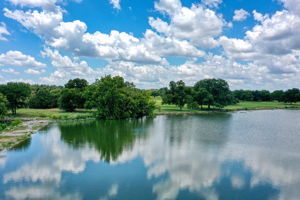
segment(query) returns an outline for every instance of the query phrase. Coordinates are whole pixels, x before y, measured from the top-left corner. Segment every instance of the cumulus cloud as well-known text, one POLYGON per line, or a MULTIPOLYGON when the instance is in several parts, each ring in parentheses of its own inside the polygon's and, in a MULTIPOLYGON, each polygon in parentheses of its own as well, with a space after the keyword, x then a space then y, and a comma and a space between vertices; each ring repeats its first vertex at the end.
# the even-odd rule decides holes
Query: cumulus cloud
POLYGON ((285 7, 292 12, 293 12, 293 14, 300 16, 300 0, 280 0, 278 1, 282 2, 285 7))
POLYGON ((112 4, 115 9, 121 9, 120 2, 120 0, 109 0, 111 4, 112 4))
POLYGON ((0 54, 0 66, 8 66, 27 67, 45 67, 47 66, 43 63, 36 61, 35 58, 29 55, 26 55, 19 51, 8 51, 8 52, 0 54))
POLYGON ((235 10, 234 13, 233 20, 236 21, 243 21, 247 19, 247 18, 250 14, 246 11, 243 9, 238 9, 240 10, 235 10))
POLYGON ((3 35, 10 35, 9 31, 8 31, 5 23, 1 22, 0 23, 0 40, 8 41, 7 40, 7 38, 3 35))
POLYGON ((169 37, 173 37, 190 41, 200 47, 204 47, 211 48, 217 46, 217 41, 214 39, 222 33, 222 28, 224 25, 224 20, 214 11, 199 5, 194 4, 189 8, 182 6, 179 0, 161 0, 155 4, 155 8, 159 11, 168 15, 170 19, 170 23, 166 22, 159 18, 150 18, 149 23, 156 31, 169 37))

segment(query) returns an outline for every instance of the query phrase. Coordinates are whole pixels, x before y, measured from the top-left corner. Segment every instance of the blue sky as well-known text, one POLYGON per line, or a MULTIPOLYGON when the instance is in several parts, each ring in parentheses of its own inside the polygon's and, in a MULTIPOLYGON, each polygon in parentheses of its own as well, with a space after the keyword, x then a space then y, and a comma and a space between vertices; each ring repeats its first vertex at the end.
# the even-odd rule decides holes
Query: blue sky
POLYGON ((222 78, 228 81, 232 89, 285 89, 300 86, 300 40, 298 36, 300 32, 300 0, 263 0, 259 1, 239 0, 156 0, 152 1, 130 0, 3 0, 0 4, 0 82, 19 81, 25 82, 62 85, 70 79, 78 77, 87 79, 91 83, 97 78, 109 74, 122 76, 127 80, 133 82, 140 88, 158 88, 167 86, 170 80, 183 80, 189 85, 193 85, 196 81, 206 78, 222 78))

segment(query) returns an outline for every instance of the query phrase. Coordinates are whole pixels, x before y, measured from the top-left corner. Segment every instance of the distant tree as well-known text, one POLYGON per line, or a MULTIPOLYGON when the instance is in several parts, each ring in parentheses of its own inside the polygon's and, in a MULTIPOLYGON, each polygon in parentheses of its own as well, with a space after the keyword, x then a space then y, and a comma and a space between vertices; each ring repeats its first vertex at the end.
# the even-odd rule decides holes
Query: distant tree
POLYGON ((221 79, 205 79, 200 81, 195 84, 194 89, 198 93, 202 87, 203 88, 212 96, 210 96, 206 99, 206 103, 210 109, 211 104, 212 105, 213 105, 220 108, 234 103, 234 99, 229 87, 228 83, 225 80, 221 79))
POLYGON ((271 94, 270 92, 266 90, 263 90, 259 91, 257 90, 252 92, 253 96, 253 101, 270 101, 271 99, 271 94))
POLYGON ((171 81, 169 85, 169 89, 163 97, 163 104, 172 104, 177 105, 181 110, 188 101, 188 94, 187 89, 184 82, 181 79, 180 81, 176 81, 178 82, 171 81))
POLYGON ((36 89, 38 90, 33 93, 35 94, 32 94, 29 100, 29 107, 32 108, 39 108, 43 109, 52 108, 55 106, 54 103, 55 100, 57 100, 55 96, 49 91, 51 90, 41 87, 43 88, 36 89))
POLYGON ((78 100, 79 96, 76 90, 77 89, 70 89, 66 88, 61 91, 61 95, 58 102, 59 104, 59 108, 69 112, 73 112, 77 107, 78 109, 78 100))
POLYGON ((76 78, 74 79, 72 79, 68 81, 65 85, 65 88, 74 89, 78 89, 82 91, 88 86, 88 81, 84 79, 76 78))
POLYGON ((0 88, 0 92, 5 95, 8 101, 8 106, 11 110, 13 115, 17 114, 16 113, 17 108, 21 107, 25 105, 27 100, 30 95, 31 91, 30 86, 29 84, 18 82, 20 83, 15 82, 11 82, 4 85, 3 84, 0 88))
POLYGON ((85 89, 88 85, 88 83, 85 79, 75 78, 77 79, 72 79, 68 81, 69 82, 65 84, 65 88, 74 89, 75 89, 78 95, 77 100, 77 107, 79 108, 83 108, 85 104, 85 99, 83 93, 85 89))
POLYGON ((296 88, 292 88, 294 89, 290 89, 286 91, 285 92, 283 98, 284 102, 289 103, 297 103, 295 102, 300 101, 300 90, 296 88))
POLYGON ((153 102, 150 101, 150 97, 147 92, 136 89, 132 83, 125 82, 123 78, 118 76, 114 77, 110 76, 105 76, 95 82, 94 86, 95 91, 92 95, 94 103, 97 109, 97 114, 98 118, 103 119, 116 119, 137 118, 149 115, 151 115, 155 107, 153 102))
POLYGON ((251 90, 237 90, 233 91, 233 96, 237 99, 241 101, 253 101, 253 95, 251 90))
POLYGON ((3 117, 7 112, 7 108, 8 102, 6 98, 3 94, 0 93, 0 117, 3 117))
POLYGON ((277 91, 273 91, 271 94, 271 100, 276 101, 281 101, 279 102, 284 101, 284 91, 282 90, 275 90, 277 91))

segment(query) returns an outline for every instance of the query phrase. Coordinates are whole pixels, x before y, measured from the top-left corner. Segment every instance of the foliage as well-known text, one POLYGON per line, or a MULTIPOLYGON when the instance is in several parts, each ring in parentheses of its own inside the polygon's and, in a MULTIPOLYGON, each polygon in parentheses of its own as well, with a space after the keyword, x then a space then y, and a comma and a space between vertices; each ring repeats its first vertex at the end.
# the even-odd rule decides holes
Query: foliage
POLYGON ((78 109, 78 99, 80 98, 78 93, 76 89, 70 89, 66 88, 61 91, 61 96, 59 98, 59 108, 63 109, 64 110, 69 112, 73 112, 77 107, 78 109))
POLYGON ((78 78, 77 78, 69 80, 65 85, 65 88, 71 89, 75 89, 76 90, 78 95, 77 98, 77 107, 80 108, 84 108, 85 104, 85 100, 86 101, 84 96, 84 92, 88 85, 88 84, 87 80, 78 78))
POLYGON ((203 104, 207 104, 209 109, 211 105, 221 108, 228 105, 235 103, 233 96, 229 88, 229 87, 228 83, 224 80, 220 79, 205 79, 196 83, 194 87, 195 92, 198 93, 200 102, 200 106, 202 101, 203 104))
POLYGON ((283 101, 289 103, 294 103, 298 101, 300 101, 300 90, 296 88, 292 88, 294 89, 290 89, 285 92, 283 96, 283 101))
POLYGON ((90 95, 93 102, 92 104, 96 106, 97 110, 97 117, 101 119, 117 119, 136 118, 151 115, 155 107, 153 102, 150 101, 150 97, 147 92, 136 89, 132 83, 125 82, 123 78, 118 76, 114 77, 110 76, 105 76, 95 82, 93 87, 94 91, 90 95))
POLYGON ((189 93, 187 88, 182 80, 181 80, 176 82, 172 81, 170 82, 169 87, 171 89, 168 89, 163 97, 163 104, 172 104, 177 105, 181 110, 188 101, 188 95, 189 93))
POLYGON ((8 102, 6 98, 3 94, 0 93, 0 117, 3 117, 7 112, 7 108, 8 102))
POLYGON ((31 95, 31 96, 29 100, 29 107, 32 108, 45 108, 43 109, 53 108, 57 106, 57 102, 58 98, 55 94, 48 89, 43 87, 39 88, 31 95))
POLYGON ((77 78, 76 79, 72 79, 68 81, 65 85, 65 88, 74 89, 78 89, 82 91, 88 86, 88 84, 87 80, 83 79, 77 78))
POLYGON ((16 114, 16 109, 25 105, 27 100, 30 95, 31 92, 30 85, 25 83, 21 83, 10 82, 5 85, 1 85, 0 88, 0 92, 4 94, 6 97, 9 103, 8 105, 14 115, 16 114))

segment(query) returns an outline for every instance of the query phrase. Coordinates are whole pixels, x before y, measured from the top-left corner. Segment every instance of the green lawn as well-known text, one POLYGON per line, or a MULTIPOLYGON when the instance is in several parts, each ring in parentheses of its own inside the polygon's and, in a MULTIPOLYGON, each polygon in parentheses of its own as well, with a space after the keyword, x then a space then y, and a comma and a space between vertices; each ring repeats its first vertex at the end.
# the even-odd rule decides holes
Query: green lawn
MULTIPOLYGON (((79 109, 75 112, 66 112, 61 110, 57 108, 53 109, 31 109, 23 108, 17 110, 17 117, 45 117, 55 119, 82 119, 94 117, 95 110, 91 110, 79 109)), ((228 106, 223 109, 223 111, 247 110, 273 109, 296 108, 300 108, 300 102, 291 104, 289 104, 278 102, 240 102, 240 103, 233 105, 228 106)), ((169 114, 192 113, 205 113, 209 112, 205 106, 203 110, 192 110, 187 108, 186 105, 181 111, 178 106, 172 105, 162 105, 162 101, 160 97, 152 98, 156 103, 156 108, 154 112, 156 114, 169 114)), ((215 111, 218 111, 218 109, 211 108, 215 111)))
POLYGON ((92 110, 79 109, 74 112, 66 112, 57 108, 53 109, 35 109, 23 108, 17 110, 17 117, 45 117, 55 119, 80 119, 89 118, 94 116, 94 111, 92 110))

